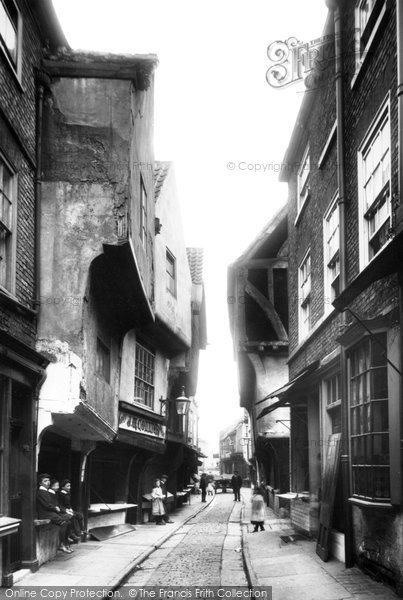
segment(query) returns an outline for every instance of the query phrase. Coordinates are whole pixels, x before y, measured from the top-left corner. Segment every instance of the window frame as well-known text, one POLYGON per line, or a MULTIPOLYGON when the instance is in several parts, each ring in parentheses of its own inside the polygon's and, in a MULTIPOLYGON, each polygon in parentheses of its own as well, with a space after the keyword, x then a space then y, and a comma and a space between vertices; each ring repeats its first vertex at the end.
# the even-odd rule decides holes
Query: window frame
POLYGON ((352 79, 351 84, 352 89, 355 85, 362 68, 367 58, 371 55, 370 50, 373 43, 380 29, 383 20, 390 8, 391 0, 375 0, 367 21, 363 28, 361 21, 361 10, 365 0, 356 0, 355 11, 355 74, 352 79))
POLYGON ((390 400, 389 377, 389 366, 385 358, 385 364, 381 365, 372 365, 371 357, 374 343, 377 347, 378 345, 373 338, 377 335, 384 335, 387 349, 388 352, 388 332, 384 329, 374 331, 372 335, 366 334, 351 344, 347 351, 347 373, 348 383, 347 387, 348 393, 347 397, 348 407, 348 441, 350 460, 350 487, 352 499, 373 504, 384 503, 390 504, 392 496, 392 485, 391 452, 392 450, 390 430, 390 400), (357 465, 357 468, 367 467, 372 469, 381 467, 388 468, 389 476, 389 497, 381 496, 370 496, 354 492, 353 462, 352 435, 363 438, 366 433, 372 437, 375 435, 387 435, 388 445, 388 465, 382 465, 374 463, 373 458, 373 451, 371 455, 372 460, 370 464, 357 465), (378 399, 370 397, 368 402, 358 402, 352 405, 352 387, 351 382, 353 377, 355 378, 363 376, 364 372, 369 373, 370 387, 370 394, 372 397, 372 376, 375 370, 381 368, 386 369, 386 380, 388 387, 387 399, 378 399), (352 406, 358 410, 369 404, 371 410, 366 409, 371 416, 371 422, 373 413, 372 408, 373 403, 382 402, 387 402, 387 406, 388 424, 387 431, 378 432, 372 428, 372 421, 370 431, 359 434, 352 434, 352 406), (367 359, 369 366, 364 370, 353 376, 351 374, 351 354, 368 342, 369 347, 369 355, 367 359))
MULTIPOLYGON (((15 297, 16 281, 16 255, 17 233, 17 212, 18 204, 17 200, 18 194, 18 176, 16 171, 0 151, 0 204, 6 196, 2 190, 2 175, 5 167, 9 173, 11 181, 10 186, 10 198, 6 197, 10 201, 12 215, 9 221, 9 227, 4 223, 3 228, 0 224, 0 229, 7 229, 9 239, 7 243, 9 255, 9 264, 7 268, 8 272, 4 283, 0 282, 0 291, 15 297)), ((0 208, 0 216, 2 212, 2 208, 0 208)), ((0 221, 1 224, 1 216, 0 221)))
MULTIPOLYGON (((390 241, 387 232, 392 227, 392 217, 391 196, 392 192, 391 163, 392 146, 391 139, 391 135, 390 92, 382 103, 369 127, 366 132, 358 148, 357 155, 358 189, 359 229, 359 254, 360 272, 376 257, 383 251, 390 241), (366 205, 365 191, 364 187, 365 181, 365 162, 364 155, 385 125, 385 123, 388 130, 389 152, 388 180, 382 184, 381 189, 373 199, 370 206, 366 205), (375 233, 369 233, 371 213, 378 214, 376 211, 387 203, 387 218, 384 218, 382 224, 378 226, 375 233), (389 226, 386 230, 386 240, 378 250, 371 256, 370 247, 371 240, 375 240, 376 235, 380 234, 383 228, 385 227, 389 219, 389 226)), ((378 164, 378 168, 382 168, 382 161, 386 154, 386 152, 378 164)), ((376 171, 375 168, 372 172, 371 178, 376 171)), ((372 144, 372 148, 376 145, 372 144)), ((367 151, 367 159, 369 154, 367 151)))
POLYGON ((298 272, 298 326, 299 342, 303 341, 309 334, 312 328, 311 315, 312 272, 312 260, 311 249, 309 248, 306 252, 302 260, 299 265, 298 272), (308 259, 310 264, 309 269, 309 273, 302 282, 303 275, 302 270, 308 259), (307 329, 305 326, 306 319, 303 319, 304 313, 307 309, 307 305, 309 308, 309 313, 308 317, 309 325, 307 329), (302 295, 302 288, 309 279, 309 291, 302 295))
POLYGON ((340 219, 339 196, 337 191, 325 212, 323 219, 323 240, 324 248, 323 252, 324 262, 324 305, 325 313, 329 313, 333 310, 332 303, 337 296, 335 288, 335 284, 340 281, 340 219), (337 236, 337 249, 329 259, 328 257, 329 242, 330 238, 329 227, 330 218, 336 210, 338 213, 338 223, 333 234, 337 236), (338 271, 336 276, 332 278, 330 264, 335 261, 338 265, 338 271))
POLYGON ((135 356, 135 362, 134 385, 133 394, 134 402, 147 409, 154 411, 155 403, 155 377, 156 371, 155 367, 156 355, 151 349, 145 346, 142 342, 136 341, 135 356), (141 362, 139 358, 140 354, 151 359, 151 367, 144 362, 141 362), (144 375, 144 369, 151 369, 152 377, 150 381, 144 375), (151 396, 149 401, 145 396, 138 395, 138 390, 148 392, 151 396), (139 365, 140 361, 143 369, 141 377, 139 373, 139 365))
POLYGON ((302 156, 301 163, 298 170, 297 177, 297 221, 299 216, 308 200, 310 196, 310 182, 311 168, 310 145, 311 144, 307 143, 302 156), (305 166, 308 162, 309 167, 306 170, 305 166))
POLYGON ((177 296, 177 268, 176 259, 172 252, 166 246, 166 269, 167 283, 166 288, 169 293, 176 298, 177 296), (173 270, 173 274, 172 276, 168 270, 168 263, 172 264, 173 270), (171 288, 172 285, 172 290, 171 288))
POLYGON ((22 61, 22 36, 23 22, 21 10, 18 4, 15 0, 0 0, 0 2, 3 6, 13 28, 15 29, 13 20, 6 6, 7 2, 13 5, 17 14, 17 19, 15 35, 16 47, 16 57, 14 62, 12 55, 11 56, 5 40, 3 38, 0 32, 0 51, 2 54, 11 70, 16 77, 18 82, 21 83, 22 61))

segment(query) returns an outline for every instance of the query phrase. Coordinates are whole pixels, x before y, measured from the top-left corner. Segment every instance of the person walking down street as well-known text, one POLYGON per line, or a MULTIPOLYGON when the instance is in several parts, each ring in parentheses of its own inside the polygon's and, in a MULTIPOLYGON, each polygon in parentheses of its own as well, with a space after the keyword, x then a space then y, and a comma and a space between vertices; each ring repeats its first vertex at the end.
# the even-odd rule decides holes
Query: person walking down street
POLYGON ((206 502, 206 492, 208 483, 207 482, 207 478, 205 473, 202 473, 200 480, 201 500, 201 502, 206 502))
POLYGON ((254 526, 253 532, 258 532, 260 526, 261 531, 265 530, 264 526, 265 514, 265 507, 264 492, 261 487, 255 487, 251 500, 252 507, 251 514, 251 522, 254 526))
POLYGON ((240 501, 240 491, 243 483, 242 478, 237 471, 234 471, 234 473, 231 479, 231 485, 234 495, 234 501, 240 501))
POLYGON ((71 553, 72 551, 69 547, 67 540, 67 533, 68 523, 62 516, 60 508, 55 501, 53 494, 49 493, 50 483, 50 475, 44 473, 39 475, 38 480, 39 486, 36 495, 36 504, 37 518, 41 520, 44 519, 49 519, 51 523, 59 527, 59 550, 66 553, 71 553))
POLYGON ((156 517, 156 525, 163 525, 167 524, 162 520, 165 515, 164 495, 160 479, 155 479, 155 487, 151 490, 152 504, 152 515, 156 517))
POLYGON ((164 474, 163 474, 160 479, 161 487, 164 499, 163 500, 164 504, 165 512, 162 518, 165 522, 166 523, 174 523, 174 521, 170 519, 168 511, 168 507, 167 502, 168 494, 167 485, 168 475, 164 474))

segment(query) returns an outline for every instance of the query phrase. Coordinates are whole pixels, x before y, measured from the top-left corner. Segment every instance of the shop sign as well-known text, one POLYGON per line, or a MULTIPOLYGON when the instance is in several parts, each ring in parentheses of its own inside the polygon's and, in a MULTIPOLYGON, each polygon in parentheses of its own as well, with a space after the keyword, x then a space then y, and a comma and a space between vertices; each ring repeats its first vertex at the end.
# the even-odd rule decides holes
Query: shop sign
POLYGON ((148 419, 142 416, 138 416, 121 411, 119 411, 119 428, 164 440, 166 436, 166 426, 148 419))

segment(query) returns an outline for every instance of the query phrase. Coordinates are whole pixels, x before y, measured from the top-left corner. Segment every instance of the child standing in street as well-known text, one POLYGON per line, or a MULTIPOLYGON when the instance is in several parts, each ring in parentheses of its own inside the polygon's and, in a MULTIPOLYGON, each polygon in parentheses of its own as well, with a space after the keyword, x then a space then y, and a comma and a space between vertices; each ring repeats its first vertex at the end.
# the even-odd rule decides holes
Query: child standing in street
POLYGON ((257 532, 259 530, 264 531, 265 510, 264 491, 259 487, 255 487, 252 497, 251 501, 252 505, 251 522, 254 526, 253 532, 257 532))
POLYGON ((206 492, 207 490, 207 495, 213 496, 215 492, 215 487, 213 481, 209 481, 207 485, 206 492))
POLYGON ((151 494, 152 500, 152 515, 156 517, 156 525, 165 525, 165 522, 163 521, 163 517, 165 514, 164 500, 164 496, 163 491, 161 487, 161 483, 160 479, 155 479, 155 486, 152 490, 151 494))

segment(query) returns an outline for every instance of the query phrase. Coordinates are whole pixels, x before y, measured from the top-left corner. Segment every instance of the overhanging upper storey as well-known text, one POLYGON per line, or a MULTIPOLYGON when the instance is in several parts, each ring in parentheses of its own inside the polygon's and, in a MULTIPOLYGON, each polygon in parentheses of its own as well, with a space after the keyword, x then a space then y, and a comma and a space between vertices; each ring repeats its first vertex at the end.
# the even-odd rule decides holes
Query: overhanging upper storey
POLYGON ((287 208, 285 206, 268 224, 248 248, 228 269, 228 304, 230 325, 234 343, 235 355, 239 352, 255 352, 269 354, 288 353, 288 284, 287 208))
POLYGON ((158 63, 157 55, 152 54, 142 55, 138 54, 132 55, 73 51, 64 49, 54 54, 49 54, 43 60, 43 66, 50 76, 55 77, 88 78, 126 80, 133 81, 137 90, 142 91, 147 90, 151 84, 153 72, 158 63))

